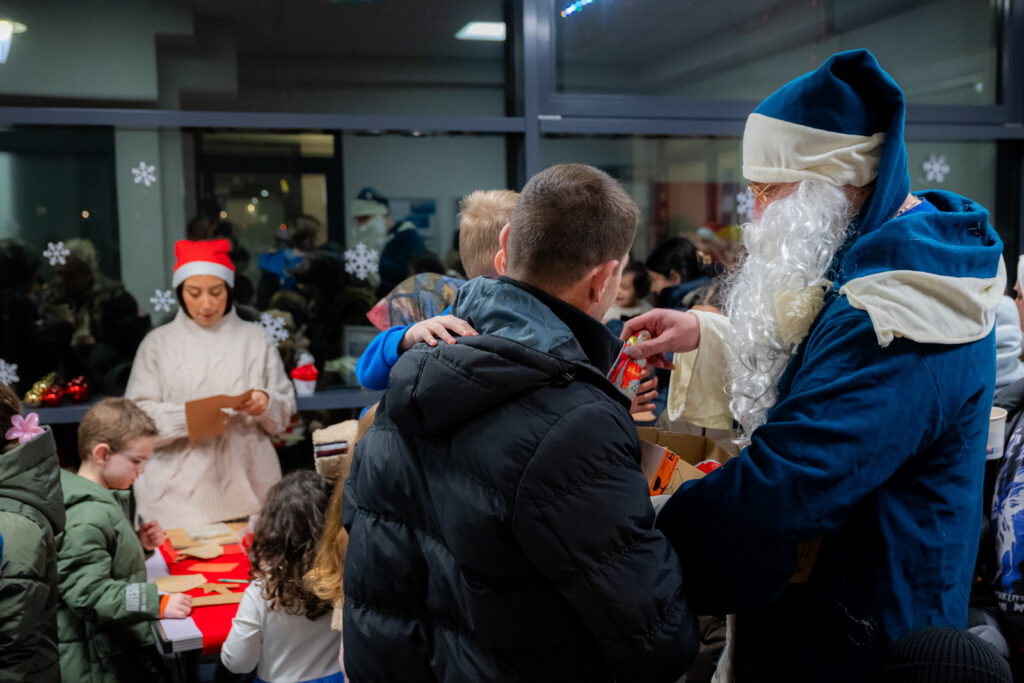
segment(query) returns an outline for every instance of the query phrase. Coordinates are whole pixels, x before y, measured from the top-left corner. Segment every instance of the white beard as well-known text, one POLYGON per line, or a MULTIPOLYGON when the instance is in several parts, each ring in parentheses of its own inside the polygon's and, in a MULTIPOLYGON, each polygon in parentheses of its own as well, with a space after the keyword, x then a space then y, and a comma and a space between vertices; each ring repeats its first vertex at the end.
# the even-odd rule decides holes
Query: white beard
POLYGON ((847 238, 852 217, 850 204, 842 189, 820 181, 805 180, 789 197, 768 204, 760 220, 745 225, 743 240, 747 254, 740 267, 729 280, 725 297, 725 310, 733 330, 729 366, 731 410, 747 438, 765 421, 766 415, 777 401, 777 383, 825 300, 823 282, 835 254, 847 238))

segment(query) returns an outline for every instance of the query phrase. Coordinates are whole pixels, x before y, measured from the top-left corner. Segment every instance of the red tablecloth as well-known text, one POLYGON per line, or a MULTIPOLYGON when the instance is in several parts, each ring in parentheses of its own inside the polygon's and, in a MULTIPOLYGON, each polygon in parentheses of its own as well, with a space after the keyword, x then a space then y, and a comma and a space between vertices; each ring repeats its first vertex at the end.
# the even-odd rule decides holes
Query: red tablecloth
MULTIPOLYGON (((220 578, 243 579, 248 580, 251 566, 248 556, 238 544, 225 545, 223 555, 211 560, 179 557, 168 540, 159 548, 171 575, 202 573, 209 583, 217 583, 220 578), (237 564, 235 568, 226 572, 211 572, 204 570, 192 571, 191 567, 197 563, 220 564, 237 564)), ((238 604, 228 604, 197 607, 193 609, 191 616, 197 627, 202 632, 204 654, 218 653, 230 630, 232 621, 238 609, 238 604)), ((234 592, 242 593, 248 584, 235 583, 224 583, 234 592)), ((213 595, 199 588, 188 592, 191 596, 213 595)))

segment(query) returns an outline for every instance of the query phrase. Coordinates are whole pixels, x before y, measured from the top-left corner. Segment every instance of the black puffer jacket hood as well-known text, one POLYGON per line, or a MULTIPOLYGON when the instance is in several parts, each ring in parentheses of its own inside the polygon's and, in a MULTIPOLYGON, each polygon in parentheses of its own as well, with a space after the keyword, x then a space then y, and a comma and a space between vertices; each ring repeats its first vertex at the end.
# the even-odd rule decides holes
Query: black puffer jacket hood
POLYGON ((622 343, 605 327, 582 312, 538 290, 509 279, 477 278, 463 287, 452 307, 452 314, 487 334, 462 338, 454 345, 441 345, 419 355, 416 382, 392 385, 388 401, 391 417, 403 430, 428 436, 446 433, 460 424, 520 395, 549 386, 566 386, 574 381, 585 381, 628 408, 629 403, 605 377, 622 343), (586 350, 571 330, 538 296, 560 309, 574 327, 587 329, 586 350), (457 396, 452 395, 452 386, 457 374, 460 390, 457 396))
POLYGON ((476 280, 463 288, 452 310, 482 333, 453 344, 417 345, 396 363, 373 426, 359 443, 344 494, 344 519, 350 535, 345 572, 345 652, 347 672, 356 681, 428 681, 509 683, 527 681, 676 681, 695 653, 696 627, 685 596, 679 560, 661 533, 654 530, 654 515, 639 464, 639 446, 626 401, 603 375, 621 345, 600 323, 572 307, 520 283, 504 280, 476 280))

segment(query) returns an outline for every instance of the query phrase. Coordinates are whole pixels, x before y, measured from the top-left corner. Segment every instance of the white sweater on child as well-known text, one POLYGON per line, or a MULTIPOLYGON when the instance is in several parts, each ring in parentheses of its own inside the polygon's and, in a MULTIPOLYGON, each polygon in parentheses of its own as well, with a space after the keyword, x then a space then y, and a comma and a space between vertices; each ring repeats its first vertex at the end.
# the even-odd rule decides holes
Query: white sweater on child
POLYGON ((242 518, 259 511, 268 489, 282 477, 279 462, 268 435, 285 431, 296 408, 293 389, 277 351, 259 325, 241 320, 233 310, 210 328, 202 328, 180 309, 173 321, 147 333, 137 352, 125 395, 139 404, 155 421, 159 431, 155 451, 134 486, 139 514, 143 520, 158 520, 165 529, 242 518), (195 442, 189 440, 184 406, 186 402, 219 394, 238 395, 253 388, 266 392, 270 400, 265 412, 257 417, 240 414, 230 415, 224 434, 195 442))
POLYGON ((260 582, 253 582, 245 591, 229 634, 221 650, 221 661, 232 673, 247 673, 256 668, 258 678, 269 683, 296 683, 327 677, 340 671, 338 656, 342 633, 331 629, 331 612, 313 621, 303 616, 270 609, 262 595, 260 582))

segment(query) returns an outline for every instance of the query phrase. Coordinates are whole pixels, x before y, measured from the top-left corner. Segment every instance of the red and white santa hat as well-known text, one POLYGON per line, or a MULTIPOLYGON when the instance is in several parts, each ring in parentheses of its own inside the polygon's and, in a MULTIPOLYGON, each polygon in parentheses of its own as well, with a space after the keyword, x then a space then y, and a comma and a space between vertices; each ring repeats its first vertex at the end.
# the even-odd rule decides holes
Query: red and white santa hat
POLYGON ((217 240, 201 241, 179 240, 175 245, 176 264, 173 272, 172 287, 176 287, 184 282, 189 277, 197 275, 212 275, 223 279, 230 288, 234 286, 235 267, 229 257, 230 243, 226 238, 217 240))

